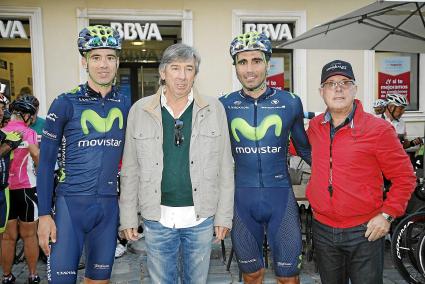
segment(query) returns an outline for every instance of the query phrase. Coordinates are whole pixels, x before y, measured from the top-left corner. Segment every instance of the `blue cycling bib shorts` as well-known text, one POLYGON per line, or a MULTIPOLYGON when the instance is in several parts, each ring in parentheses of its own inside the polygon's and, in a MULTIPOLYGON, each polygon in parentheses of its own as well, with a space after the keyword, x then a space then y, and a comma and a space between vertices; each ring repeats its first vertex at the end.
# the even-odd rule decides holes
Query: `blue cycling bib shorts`
POLYGON ((83 248, 85 246, 86 261, 85 276, 91 279, 98 280, 109 279, 111 275, 115 251, 118 222, 118 201, 116 196, 104 197, 92 196, 82 198, 79 196, 59 196, 56 200, 55 222, 57 227, 57 242, 51 244, 51 253, 48 258, 47 269, 47 275, 49 283, 76 283, 77 277, 77 270, 83 248))

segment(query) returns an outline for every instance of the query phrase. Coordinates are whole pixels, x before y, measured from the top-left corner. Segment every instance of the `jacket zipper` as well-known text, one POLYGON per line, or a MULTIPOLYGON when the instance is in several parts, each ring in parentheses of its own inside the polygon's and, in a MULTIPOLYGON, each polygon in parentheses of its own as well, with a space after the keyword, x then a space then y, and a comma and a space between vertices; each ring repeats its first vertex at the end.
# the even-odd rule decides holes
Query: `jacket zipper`
POLYGON ((329 168, 329 172, 328 189, 331 199, 333 195, 332 177, 332 167, 333 163, 332 158, 332 149, 333 139, 331 136, 330 147, 330 151, 329 168))
MULTIPOLYGON (((257 149, 259 148, 259 144, 257 138, 257 106, 258 100, 255 100, 254 103, 254 116, 255 134, 255 144, 257 149)), ((260 155, 258 152, 257 156, 259 179, 260 187, 264 188, 264 185, 262 177, 262 167, 260 155)))

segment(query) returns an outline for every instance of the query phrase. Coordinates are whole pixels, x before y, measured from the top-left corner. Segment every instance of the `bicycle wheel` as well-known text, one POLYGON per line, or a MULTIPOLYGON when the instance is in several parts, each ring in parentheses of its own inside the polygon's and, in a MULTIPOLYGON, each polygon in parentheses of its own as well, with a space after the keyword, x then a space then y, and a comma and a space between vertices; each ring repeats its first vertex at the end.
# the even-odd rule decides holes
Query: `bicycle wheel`
POLYGON ((393 233, 391 245, 391 250, 392 258, 396 268, 404 279, 410 283, 425 283, 425 277, 419 272, 416 260, 416 252, 420 237, 425 229, 425 212, 422 211, 409 215, 400 221, 393 233))
POLYGON ((419 239, 419 242, 417 248, 416 255, 416 259, 418 266, 419 271, 423 274, 421 275, 425 277, 425 230, 421 235, 419 239))

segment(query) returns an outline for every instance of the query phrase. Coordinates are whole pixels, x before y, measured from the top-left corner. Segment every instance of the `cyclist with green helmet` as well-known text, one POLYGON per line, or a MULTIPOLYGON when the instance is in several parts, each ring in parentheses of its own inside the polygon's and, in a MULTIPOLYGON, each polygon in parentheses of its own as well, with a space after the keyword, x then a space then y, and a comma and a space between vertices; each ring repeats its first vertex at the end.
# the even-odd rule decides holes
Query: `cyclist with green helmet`
POLYGON ((63 94, 56 98, 49 109, 42 135, 40 163, 38 169, 38 185, 39 213, 40 217, 38 233, 40 246, 48 258, 47 276, 49 283, 75 283, 77 279, 77 269, 84 245, 86 258, 85 283, 108 283, 111 274, 114 257, 118 224, 117 175, 119 162, 121 158, 124 142, 124 133, 130 100, 119 92, 113 84, 119 64, 119 56, 118 52, 121 48, 121 42, 118 32, 109 27, 97 25, 85 28, 79 33, 78 47, 82 57, 82 65, 87 69, 88 81, 69 92, 63 94), (59 150, 61 157, 60 161, 61 175, 59 183, 55 190, 56 195, 54 215, 52 219, 52 195, 54 188, 54 168, 59 150))
POLYGON ((227 116, 233 155, 235 162, 235 200, 233 226, 231 233, 233 247, 236 253, 239 268, 243 274, 244 281, 248 283, 261 283, 264 277, 263 244, 265 231, 273 258, 273 267, 279 283, 299 283, 302 243, 298 208, 292 187, 287 165, 288 140, 290 135, 298 154, 309 164, 311 160, 310 147, 303 124, 304 113, 301 99, 292 93, 267 86, 266 81, 272 50, 271 42, 264 33, 250 32, 235 38, 229 47, 238 79, 242 85, 242 89, 219 98, 225 107, 227 116))

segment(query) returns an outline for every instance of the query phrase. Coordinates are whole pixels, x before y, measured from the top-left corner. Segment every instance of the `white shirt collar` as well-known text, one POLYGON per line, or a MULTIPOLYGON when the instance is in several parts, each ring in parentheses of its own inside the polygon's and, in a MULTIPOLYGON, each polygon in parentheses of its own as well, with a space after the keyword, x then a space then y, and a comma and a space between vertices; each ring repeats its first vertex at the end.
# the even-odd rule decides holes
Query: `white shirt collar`
POLYGON ((193 95, 193 89, 191 89, 189 94, 187 103, 180 113, 179 113, 177 117, 175 116, 174 115, 173 111, 169 105, 167 103, 167 99, 164 93, 164 87, 162 87, 161 90, 161 94, 160 98, 161 102, 161 106, 165 107, 170 114, 175 118, 177 118, 181 116, 184 112, 190 105, 193 101, 194 100, 193 95))

